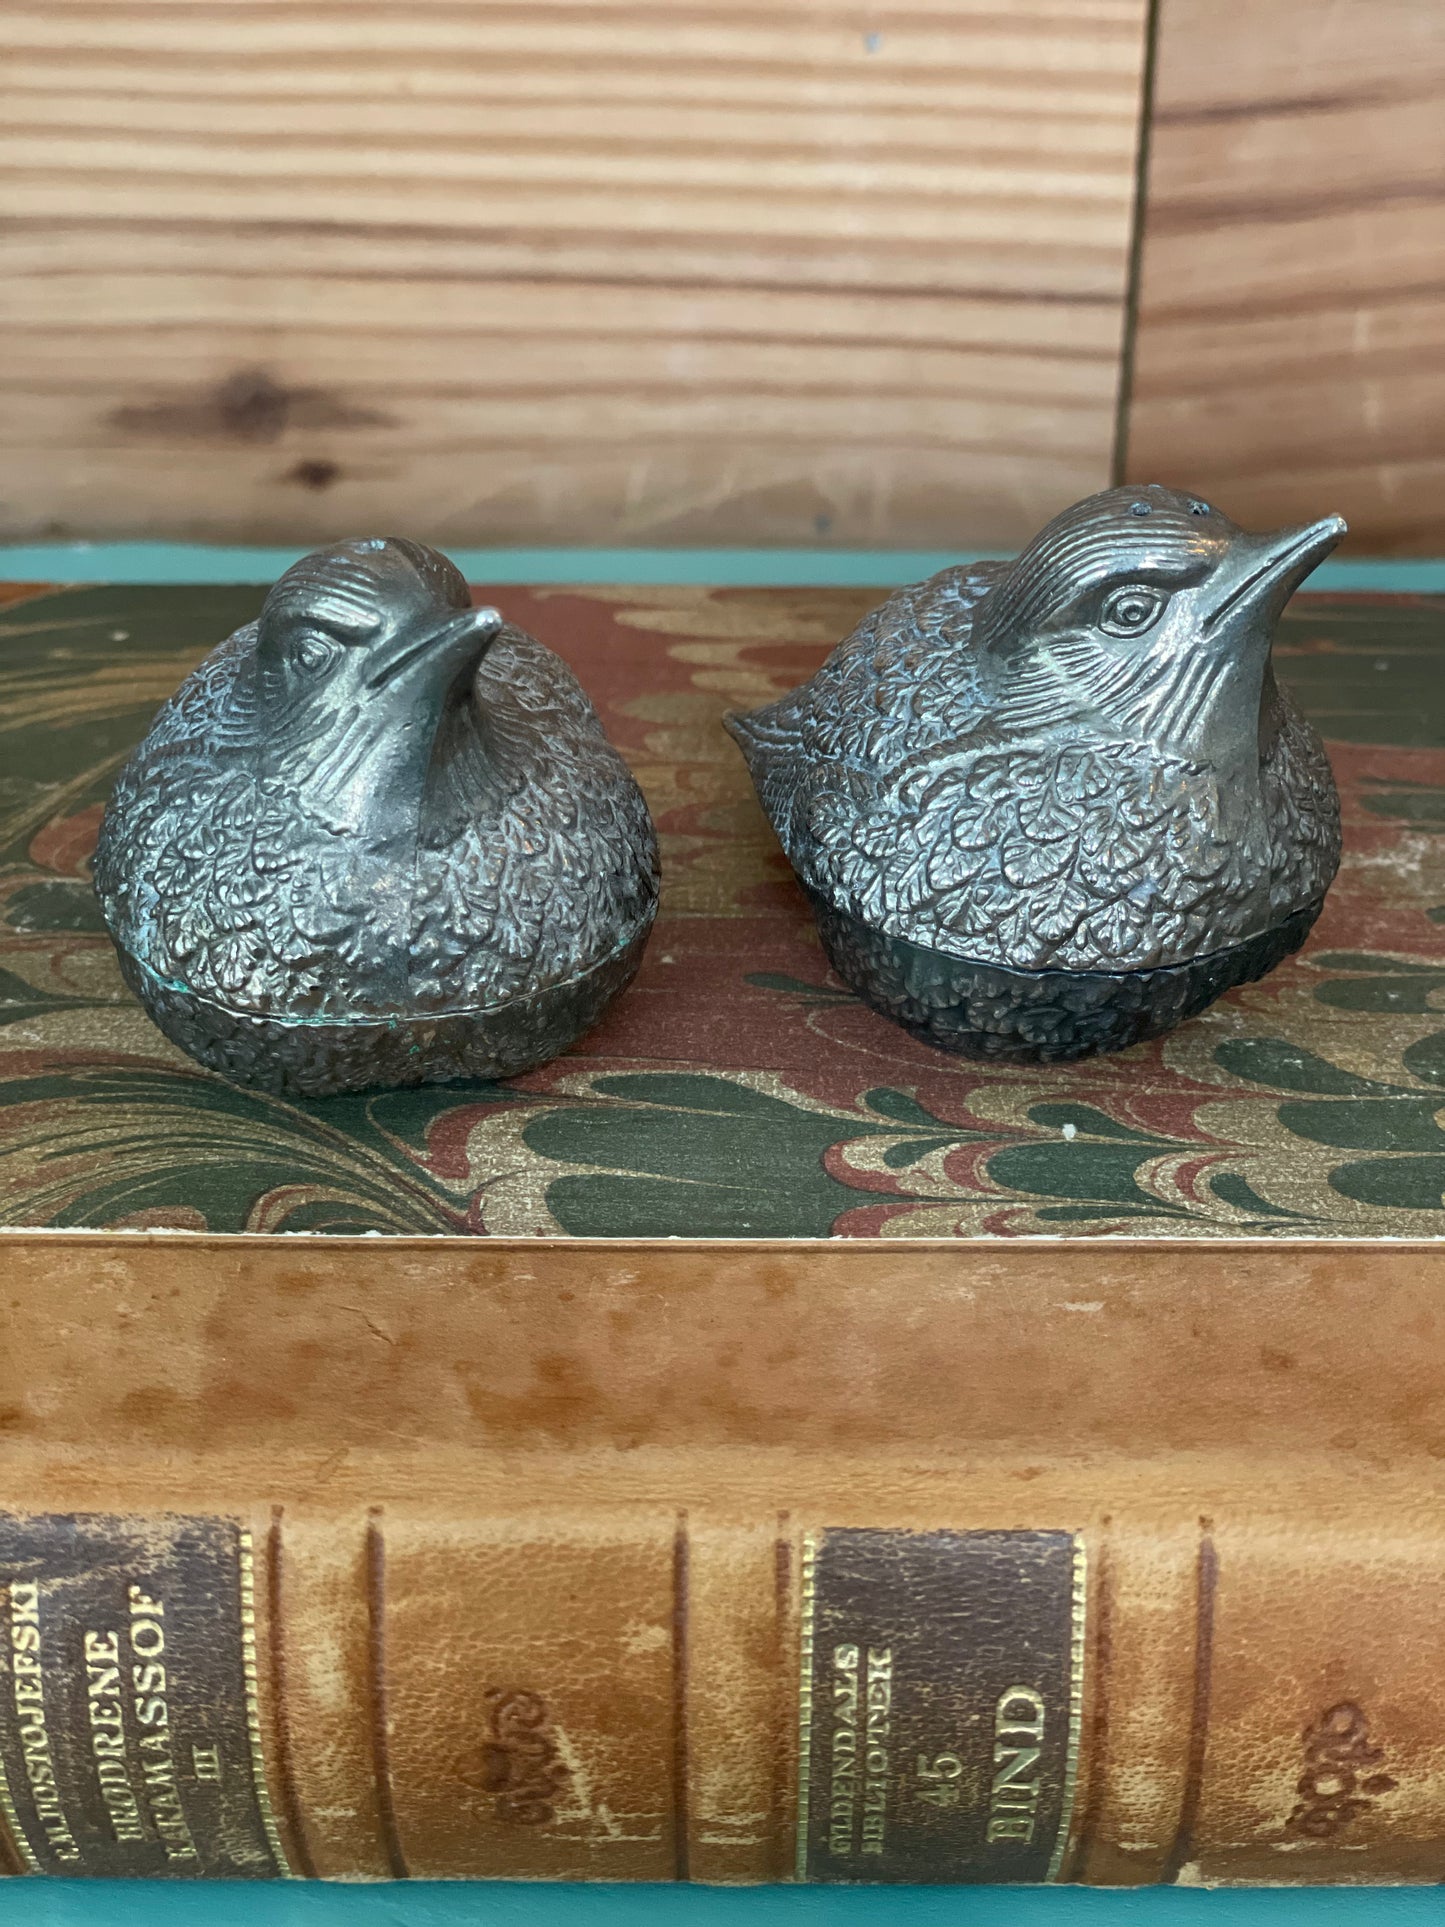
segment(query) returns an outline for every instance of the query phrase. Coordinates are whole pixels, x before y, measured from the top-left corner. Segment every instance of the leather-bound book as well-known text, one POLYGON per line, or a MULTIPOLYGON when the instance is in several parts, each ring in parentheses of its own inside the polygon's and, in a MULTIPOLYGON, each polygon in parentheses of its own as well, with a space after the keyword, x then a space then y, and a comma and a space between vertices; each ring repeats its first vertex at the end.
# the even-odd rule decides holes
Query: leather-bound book
POLYGON ((160 700, 260 599, 255 590, 15 590, 0 627, 0 1858, 13 1875, 765 1881, 1393 1882, 1445 1880, 1445 824, 1445 658, 1440 605, 1425 598, 1301 598, 1286 620, 1278 664, 1326 736, 1344 803, 1345 861, 1320 923, 1301 954, 1168 1037, 1116 1057, 1025 1070, 944 1057, 863 1008, 828 976, 809 916, 717 719, 799 681, 869 600, 866 591, 508 590, 487 597, 570 660, 645 787, 663 842, 665 902, 637 982, 572 1054, 520 1079, 295 1103, 235 1088, 171 1050, 123 988, 86 869, 107 786, 160 700))

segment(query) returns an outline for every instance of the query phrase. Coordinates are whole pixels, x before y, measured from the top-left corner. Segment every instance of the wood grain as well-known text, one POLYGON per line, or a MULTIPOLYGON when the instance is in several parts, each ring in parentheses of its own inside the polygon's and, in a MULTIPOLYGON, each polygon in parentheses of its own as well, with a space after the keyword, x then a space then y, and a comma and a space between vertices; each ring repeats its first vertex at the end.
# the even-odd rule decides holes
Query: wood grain
POLYGON ((0 0, 4 193, 3 536, 165 536, 291 542, 389 526, 452 542, 1008 545, 1108 476, 1126 284, 1146 0, 772 0, 422 0, 411 6, 333 0, 0 0))
POLYGON ((1445 11, 1436 0, 1338 0, 1324 8, 1303 0, 1162 0, 1128 445, 1128 472, 1137 479, 1172 480, 1210 493, 1241 520, 1263 526, 1339 509, 1349 520, 1356 549, 1403 553, 1445 550, 1445 11))

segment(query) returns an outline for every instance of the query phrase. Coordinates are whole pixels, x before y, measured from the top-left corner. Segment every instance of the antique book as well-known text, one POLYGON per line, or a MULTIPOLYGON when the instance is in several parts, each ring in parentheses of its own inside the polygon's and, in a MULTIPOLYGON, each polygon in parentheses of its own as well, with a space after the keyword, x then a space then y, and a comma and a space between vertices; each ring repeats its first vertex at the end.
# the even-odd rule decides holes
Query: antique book
POLYGON ((490 597, 571 660, 644 786, 664 840, 665 906, 637 983, 572 1055, 515 1081, 293 1104, 234 1089, 173 1052, 122 989, 85 865, 111 775, 181 675, 259 602, 259 590, 24 590, 0 614, 0 1853, 13 1874, 880 1881, 1367 1882, 1445 1879, 1445 1701, 1438 1603, 1445 1574, 1445 1223, 1445 728, 1441 605, 1424 598, 1302 597, 1287 619, 1280 664, 1326 734, 1345 805, 1345 865, 1302 955, 1155 1045, 1047 1071, 972 1064, 918 1045, 838 989, 718 718, 803 676, 870 599, 864 591, 495 590, 490 597))

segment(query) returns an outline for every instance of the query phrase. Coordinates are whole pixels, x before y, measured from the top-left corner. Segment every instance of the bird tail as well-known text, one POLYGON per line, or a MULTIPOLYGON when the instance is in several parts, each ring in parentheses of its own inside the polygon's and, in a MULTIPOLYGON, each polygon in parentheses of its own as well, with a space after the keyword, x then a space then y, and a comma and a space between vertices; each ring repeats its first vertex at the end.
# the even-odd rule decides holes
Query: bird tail
POLYGON ((729 711, 723 717, 723 725, 736 742, 751 766, 754 750, 761 740, 756 715, 729 711))
POLYGON ((723 717, 724 725, 738 744, 755 777, 764 769, 782 759, 791 757, 802 746, 797 717, 781 705, 773 704, 752 712, 730 712, 723 717))
POLYGON ((786 847, 791 843, 788 835, 803 743, 799 719, 792 704, 774 704, 750 713, 728 713, 723 722, 742 751, 761 804, 786 847))

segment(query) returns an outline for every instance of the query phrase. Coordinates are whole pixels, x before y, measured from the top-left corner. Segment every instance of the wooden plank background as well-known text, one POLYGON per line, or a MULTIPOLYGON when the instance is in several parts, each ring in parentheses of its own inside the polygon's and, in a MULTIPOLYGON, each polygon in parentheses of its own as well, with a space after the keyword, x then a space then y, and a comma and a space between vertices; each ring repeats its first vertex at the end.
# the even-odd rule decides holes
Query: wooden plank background
POLYGON ((1159 0, 1155 113, 1144 102, 1149 0, 414 0, 0 0, 0 539, 158 536, 286 543, 397 528, 443 542, 988 547, 1016 544, 1056 508, 1120 472, 1188 482, 1259 523, 1343 507, 1370 549, 1445 550, 1441 489, 1445 12, 1438 0, 1159 0), (1151 193, 1136 221, 1136 175, 1147 144, 1151 193))
POLYGON ((1177 476, 1258 525, 1344 512, 1358 551, 1445 554, 1445 3, 1429 0, 1164 0, 1160 25, 1127 462, 1134 479, 1177 476))

